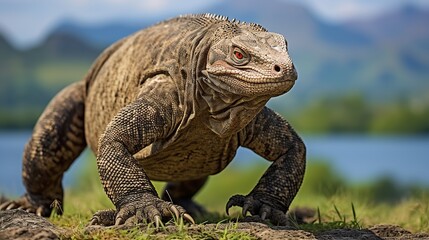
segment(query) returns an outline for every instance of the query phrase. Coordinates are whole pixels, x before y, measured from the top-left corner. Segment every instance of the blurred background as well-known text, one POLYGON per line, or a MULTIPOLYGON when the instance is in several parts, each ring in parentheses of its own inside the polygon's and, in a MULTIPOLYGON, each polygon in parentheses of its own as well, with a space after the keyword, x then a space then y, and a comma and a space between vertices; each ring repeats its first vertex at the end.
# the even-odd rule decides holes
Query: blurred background
MULTIPOLYGON (((294 88, 287 94, 271 100, 268 105, 288 119, 307 144, 309 164, 305 188, 327 194, 334 194, 340 186, 367 186, 378 200, 395 201, 409 195, 416 189, 429 189, 429 135, 429 0, 339 0, 329 1, 307 0, 271 0, 202 1, 196 0, 181 1, 167 0, 146 1, 140 0, 40 0, 36 2, 29 0, 0 0, 0 193, 16 196, 25 192, 21 180, 21 159, 24 146, 38 117, 50 99, 63 87, 82 78, 100 52, 116 40, 164 19, 187 13, 214 13, 261 24, 270 31, 281 33, 287 38, 290 52, 299 73, 299 78, 294 88)), ((250 169, 252 179, 255 183, 268 163, 247 150, 241 150, 228 170, 238 172, 250 169)), ((66 175, 64 184, 68 187, 85 184, 83 173, 92 168, 90 175, 97 177, 92 153, 85 152, 66 175)))

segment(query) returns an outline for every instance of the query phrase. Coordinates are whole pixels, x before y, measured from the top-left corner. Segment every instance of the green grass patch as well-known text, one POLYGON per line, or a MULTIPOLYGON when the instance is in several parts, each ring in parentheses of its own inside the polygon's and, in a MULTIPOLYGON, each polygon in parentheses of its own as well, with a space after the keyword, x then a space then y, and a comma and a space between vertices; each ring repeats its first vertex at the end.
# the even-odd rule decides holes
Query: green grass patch
POLYGON ((316 218, 314 222, 300 225, 295 227, 303 230, 315 233, 329 230, 338 229, 361 229, 362 227, 357 217, 356 211, 353 203, 351 203, 351 208, 353 219, 347 219, 346 215, 339 210, 334 204, 333 207, 337 215, 337 219, 331 219, 327 221, 322 220, 322 215, 319 208, 317 208, 317 213, 316 218))
MULTIPOLYGON (((384 185, 379 182, 367 183, 358 185, 349 183, 324 162, 309 161, 305 178, 301 189, 290 208, 307 207, 318 210, 312 223, 296 226, 297 228, 315 233, 338 228, 359 229, 378 224, 394 224, 399 225, 413 232, 429 232, 429 192, 426 188, 413 186, 399 188, 390 184, 384 185), (386 195, 394 199, 381 198, 377 192, 384 190, 386 195), (389 190, 396 193, 389 195, 389 190)), ((240 208, 232 208, 230 217, 225 216, 225 204, 233 194, 247 194, 254 186, 267 168, 268 164, 263 164, 245 167, 244 169, 229 167, 219 174, 211 177, 200 193, 196 196, 196 200, 207 208, 212 214, 196 219, 198 224, 230 222, 230 226, 226 229, 219 229, 212 231, 197 230, 179 222, 171 223, 177 227, 172 232, 170 227, 156 234, 156 230, 152 228, 143 229, 139 228, 125 231, 106 231, 89 234, 82 233, 84 228, 91 218, 93 213, 102 209, 114 208, 112 204, 105 194, 100 182, 96 167, 95 159, 91 156, 86 160, 85 167, 81 169, 78 179, 72 188, 66 190, 65 195, 64 215, 61 217, 53 215, 51 219, 53 223, 72 230, 74 239, 189 239, 251 239, 250 235, 234 230, 234 222, 240 215, 240 208)), ((165 183, 159 182, 153 182, 157 190, 160 194, 165 183)))

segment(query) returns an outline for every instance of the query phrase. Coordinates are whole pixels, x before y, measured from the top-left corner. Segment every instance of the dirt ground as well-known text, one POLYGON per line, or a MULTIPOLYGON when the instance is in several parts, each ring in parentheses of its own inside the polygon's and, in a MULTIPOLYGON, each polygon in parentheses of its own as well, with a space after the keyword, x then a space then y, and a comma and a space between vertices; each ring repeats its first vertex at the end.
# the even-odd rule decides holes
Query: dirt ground
MULTIPOLYGON (((376 239, 387 239, 391 240, 402 239, 429 239, 429 234, 423 233, 414 234, 398 226, 390 225, 377 225, 364 230, 348 229, 338 229, 314 233, 308 232, 301 230, 295 230, 289 227, 270 227, 262 223, 254 222, 241 222, 232 230, 229 224, 211 224, 187 226, 188 234, 206 232, 215 229, 219 230, 230 227, 230 231, 241 231, 247 233, 258 239, 363 239, 367 240, 376 239)), ((0 239, 17 239, 21 240, 28 239, 51 239, 68 238, 72 231, 54 225, 44 218, 39 217, 33 214, 30 214, 22 210, 9 210, 7 211, 0 211, 0 239)), ((96 226, 90 226, 85 228, 85 232, 89 234, 110 229, 126 230, 129 226, 110 227, 96 226)), ((161 231, 155 233, 155 237, 162 239, 177 230, 177 226, 168 226, 161 231)), ((146 230, 146 225, 141 227, 146 230)))

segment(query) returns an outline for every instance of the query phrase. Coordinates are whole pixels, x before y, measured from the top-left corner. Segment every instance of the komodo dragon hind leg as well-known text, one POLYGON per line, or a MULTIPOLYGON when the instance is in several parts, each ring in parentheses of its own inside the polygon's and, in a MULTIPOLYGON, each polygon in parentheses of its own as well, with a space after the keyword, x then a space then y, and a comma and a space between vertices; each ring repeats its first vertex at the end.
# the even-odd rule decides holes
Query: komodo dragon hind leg
POLYGON ((202 206, 195 202, 192 198, 203 186, 209 177, 205 177, 203 178, 194 180, 179 182, 169 182, 166 186, 164 190, 161 198, 167 201, 171 201, 175 204, 177 204, 185 208, 187 212, 194 216, 202 216, 208 212, 202 206))
POLYGON ((78 82, 67 87, 55 96, 55 98, 50 102, 36 124, 31 137, 24 150, 22 176, 27 193, 18 200, 5 202, 0 206, 0 210, 19 208, 32 212, 45 217, 49 216, 53 208, 56 207, 58 214, 62 213, 63 190, 62 185, 63 174, 84 149, 86 145, 84 130, 84 101, 85 95, 84 86, 84 82, 78 82))

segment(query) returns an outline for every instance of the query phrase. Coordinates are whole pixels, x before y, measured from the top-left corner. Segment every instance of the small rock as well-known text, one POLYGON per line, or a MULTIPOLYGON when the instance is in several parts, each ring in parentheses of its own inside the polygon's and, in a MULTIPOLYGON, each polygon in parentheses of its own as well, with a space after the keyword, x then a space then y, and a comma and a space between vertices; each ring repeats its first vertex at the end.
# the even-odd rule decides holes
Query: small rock
POLYGON ((427 233, 416 233, 414 234, 407 230, 401 227, 396 225, 380 224, 381 225, 376 225, 369 228, 370 232, 371 231, 378 236, 384 239, 394 240, 399 239, 414 239, 412 240, 419 239, 423 239, 428 240, 429 238, 429 234, 427 233))
POLYGON ((317 234, 317 239, 322 240, 329 240, 334 239, 338 240, 345 239, 366 240, 382 240, 382 238, 381 238, 374 233, 366 229, 333 229, 335 230, 331 230, 325 231, 319 234, 317 234))
POLYGON ((64 230, 54 225, 44 218, 31 213, 27 213, 26 211, 18 209, 14 209, 12 210, 0 211, 0 239, 10 239, 25 240, 29 239, 33 240, 40 239, 57 239, 64 233, 64 230))
POLYGON ((370 230, 376 234, 381 237, 400 237, 404 235, 411 234, 411 232, 402 228, 402 227, 395 225, 387 225, 379 224, 381 225, 376 225, 368 229, 370 230))

